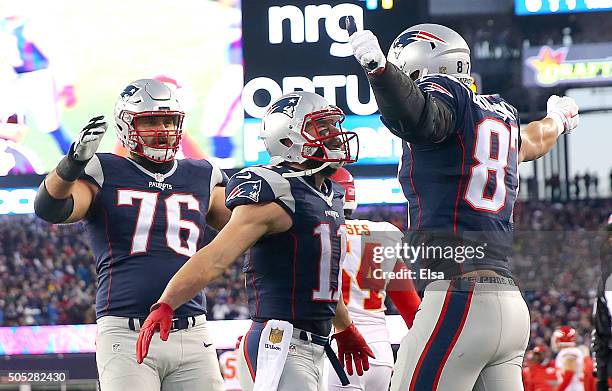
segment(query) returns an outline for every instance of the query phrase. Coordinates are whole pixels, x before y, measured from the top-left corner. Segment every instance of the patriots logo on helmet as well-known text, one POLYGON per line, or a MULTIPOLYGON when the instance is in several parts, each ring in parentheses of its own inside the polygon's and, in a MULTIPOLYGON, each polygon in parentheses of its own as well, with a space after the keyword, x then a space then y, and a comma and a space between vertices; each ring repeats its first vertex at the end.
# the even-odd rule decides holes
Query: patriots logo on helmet
POLYGON ((279 100, 273 103, 269 109, 267 114, 278 113, 286 114, 289 118, 293 118, 295 113, 295 109, 301 98, 301 96, 297 95, 292 95, 285 98, 279 100))
POLYGON ((132 85, 128 85, 121 93, 120 96, 125 99, 126 97, 130 97, 134 95, 140 88, 136 86, 132 85))
POLYGON ((254 181, 246 181, 241 183, 232 190, 228 195, 226 201, 227 202, 236 198, 247 198, 255 202, 258 202, 259 197, 261 190, 261 180, 254 181))
POLYGON ((391 49, 397 58, 399 57, 400 53, 404 47, 413 42, 421 41, 422 42, 429 42, 431 46, 432 50, 436 48, 436 44, 448 44, 445 40, 433 34, 426 31, 416 30, 418 31, 408 31, 396 38, 392 45, 391 49))

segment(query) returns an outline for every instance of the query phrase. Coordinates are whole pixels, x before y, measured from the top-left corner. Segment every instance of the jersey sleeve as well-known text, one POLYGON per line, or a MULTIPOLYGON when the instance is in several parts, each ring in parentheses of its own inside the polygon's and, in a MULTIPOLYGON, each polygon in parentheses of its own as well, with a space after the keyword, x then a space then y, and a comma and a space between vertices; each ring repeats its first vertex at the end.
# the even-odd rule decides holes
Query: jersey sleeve
POLYGON ((211 178, 210 183, 210 192, 212 193, 213 189, 217 186, 222 187, 226 187, 228 183, 229 179, 223 170, 218 166, 214 163, 210 161, 207 162, 212 166, 211 178))
POLYGON ((425 76, 415 82, 423 94, 429 95, 438 101, 442 102, 450 109, 455 120, 455 124, 461 123, 463 116, 463 111, 466 103, 470 98, 471 91, 457 79, 451 76, 440 74, 425 76))
POLYGON ((271 202, 275 202, 285 209, 292 218, 295 211, 295 200, 292 194, 289 181, 276 171, 265 167, 259 167, 255 166, 244 169, 232 176, 226 186, 226 206, 231 210, 240 205, 259 204, 263 204, 271 202))
POLYGON ((87 181, 101 188, 102 188, 104 181, 104 176, 103 163, 105 160, 104 154, 95 154, 87 164, 85 167, 84 171, 79 178, 87 181))

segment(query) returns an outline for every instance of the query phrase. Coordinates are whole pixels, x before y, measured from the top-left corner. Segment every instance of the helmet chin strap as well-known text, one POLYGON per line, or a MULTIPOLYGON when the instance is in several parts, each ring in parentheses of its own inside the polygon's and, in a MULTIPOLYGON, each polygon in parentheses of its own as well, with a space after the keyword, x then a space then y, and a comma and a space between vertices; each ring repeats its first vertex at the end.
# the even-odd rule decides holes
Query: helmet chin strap
POLYGON ((318 172, 319 172, 327 167, 333 163, 329 162, 325 162, 320 166, 316 168, 304 170, 302 171, 283 173, 282 175, 284 178, 288 178, 306 176, 310 176, 318 172))

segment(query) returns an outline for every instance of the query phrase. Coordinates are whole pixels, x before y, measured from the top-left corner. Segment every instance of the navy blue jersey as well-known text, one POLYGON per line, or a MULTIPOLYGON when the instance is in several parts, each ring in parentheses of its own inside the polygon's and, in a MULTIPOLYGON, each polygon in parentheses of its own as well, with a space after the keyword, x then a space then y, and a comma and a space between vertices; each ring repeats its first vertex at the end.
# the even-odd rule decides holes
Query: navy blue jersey
POLYGON ((340 294, 340 265, 346 251, 346 235, 343 212, 343 193, 334 191, 329 180, 325 180, 326 191, 322 192, 316 189, 304 177, 286 178, 281 174, 291 172, 290 168, 279 166, 256 166, 244 169, 231 178, 226 189, 226 205, 230 210, 240 205, 275 202, 285 209, 292 219, 292 227, 286 232, 263 237, 251 248, 245 260, 244 270, 250 313, 253 319, 277 319, 290 321, 305 320, 330 320, 335 314, 336 304, 340 294))
MULTIPOLYGON (((158 300, 170 279, 196 251, 206 245, 205 234, 207 227, 205 219, 209 207, 210 195, 215 186, 225 186, 227 178, 221 170, 206 160, 176 160, 172 169, 166 174, 153 173, 129 159, 106 153, 99 153, 87 164, 83 178, 99 187, 99 191, 91 207, 86 222, 86 226, 96 260, 98 283, 96 299, 96 314, 98 318, 106 315, 143 318, 148 315, 150 306, 158 300)), ((176 316, 192 316, 206 312, 203 294, 198 295, 175 311, 176 316)))
POLYGON ((497 95, 477 95, 455 78, 444 75, 430 75, 417 80, 417 84, 422 92, 444 102, 454 114, 456 131, 439 143, 404 143, 402 162, 399 172, 399 180, 409 204, 410 228, 415 231, 436 231, 451 232, 453 237, 464 239, 471 234, 473 239, 472 244, 490 246, 484 259, 479 259, 479 263, 459 265, 455 273, 465 272, 467 268, 478 269, 493 269, 508 275, 507 258, 510 252, 513 208, 518 191, 518 153, 520 142, 517 110, 497 95))

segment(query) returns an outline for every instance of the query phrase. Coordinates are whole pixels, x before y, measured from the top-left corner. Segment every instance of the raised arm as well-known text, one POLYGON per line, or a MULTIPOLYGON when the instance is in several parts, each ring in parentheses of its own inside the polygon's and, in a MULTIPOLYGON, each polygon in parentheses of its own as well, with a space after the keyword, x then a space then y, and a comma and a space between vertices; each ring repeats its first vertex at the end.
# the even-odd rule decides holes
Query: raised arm
POLYGON ((96 186, 84 180, 78 179, 91 159, 93 158, 107 127, 104 117, 100 116, 91 119, 80 133, 78 138, 72 145, 70 150, 53 171, 48 174, 41 184, 37 193, 34 205, 36 216, 51 223, 71 223, 81 220, 86 216, 98 190, 96 186))
POLYGON ((350 31, 349 41, 353 49, 354 55, 358 61, 365 69, 384 123, 393 134, 409 142, 438 142, 442 141, 455 130, 455 119, 447 104, 421 91, 413 80, 393 64, 387 62, 384 54, 375 35, 369 29, 360 31, 350 31))
POLYGON ((561 134, 568 134, 579 125, 579 120, 578 107, 573 99, 568 97, 559 97, 554 95, 549 98, 547 105, 547 115, 544 119, 532 122, 521 128, 521 144, 519 156, 519 162, 535 160, 549 152, 555 145, 558 138, 561 134))

